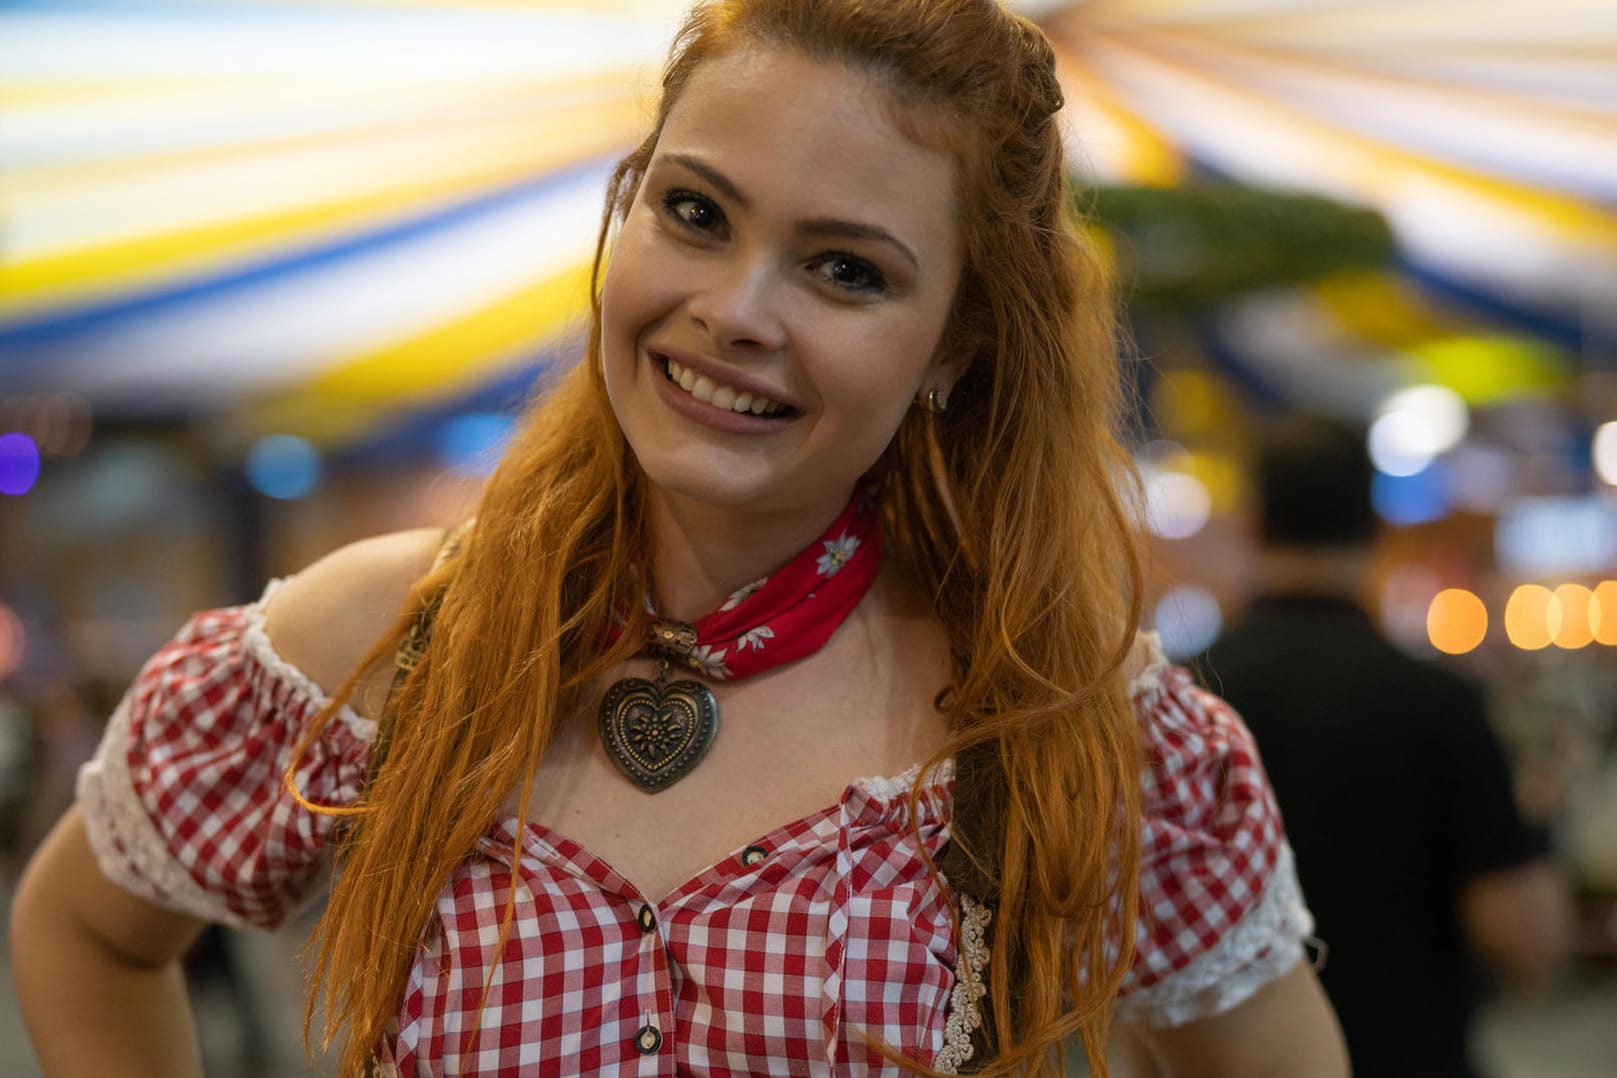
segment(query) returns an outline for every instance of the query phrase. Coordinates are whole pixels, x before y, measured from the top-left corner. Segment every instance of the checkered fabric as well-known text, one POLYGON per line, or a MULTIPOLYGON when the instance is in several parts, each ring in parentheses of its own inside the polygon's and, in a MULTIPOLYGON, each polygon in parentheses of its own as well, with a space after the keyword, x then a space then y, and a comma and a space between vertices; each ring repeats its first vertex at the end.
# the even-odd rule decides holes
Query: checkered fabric
MULTIPOLYGON (((498 818, 440 895, 402 996, 396 1024, 376 1051, 382 1072, 404 1075, 898 1073, 865 1042, 868 1035, 927 1060, 942 1047, 957 958, 946 896, 927 875, 907 819, 910 776, 853 783, 835 806, 774 830, 654 902, 580 845, 535 823, 522 829, 517 873, 509 867, 516 820, 498 818), (505 902, 515 888, 516 918, 499 964, 488 973, 505 902)), ((273 654, 256 605, 199 614, 142 670, 80 782, 92 843, 109 877, 154 902, 236 924, 274 926, 291 911, 319 872, 332 821, 296 807, 279 782, 296 734, 323 702, 319 689, 273 654), (118 812, 124 787, 139 809, 118 812)), ((1194 687, 1183 671, 1158 666, 1135 687, 1150 750, 1140 953, 1127 988, 1149 994, 1222 947, 1263 893, 1283 842, 1273 801, 1244 727, 1225 705, 1194 687)), ((344 804, 358 797, 375 728, 347 712, 319 741, 299 771, 305 793, 315 800, 344 804)), ((947 843, 952 781, 946 774, 924 792, 919 837, 935 858, 947 843)), ((1233 957, 1237 968, 1277 941, 1260 938, 1233 957)))
POLYGON ((1124 993, 1153 987, 1212 950, 1261 899, 1285 843, 1280 815, 1250 733, 1227 703, 1195 684, 1188 670, 1163 664, 1140 682, 1134 698, 1145 722, 1144 824, 1142 838, 1140 916, 1136 933, 1136 957, 1124 993))

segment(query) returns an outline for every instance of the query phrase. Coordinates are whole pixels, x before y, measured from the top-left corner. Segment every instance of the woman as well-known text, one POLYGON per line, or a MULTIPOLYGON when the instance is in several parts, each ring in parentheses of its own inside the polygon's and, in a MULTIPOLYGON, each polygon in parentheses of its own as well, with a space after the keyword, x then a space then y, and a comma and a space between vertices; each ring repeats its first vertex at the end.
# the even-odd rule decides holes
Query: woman
POLYGON ((534 407, 466 529, 385 536, 335 553, 245 608, 201 614, 142 672, 18 901, 17 964, 28 1019, 51 1074, 100 1073, 108 1058, 168 1075, 196 1067, 174 963, 203 919, 274 925, 308 892, 330 839, 341 865, 320 933, 328 1028, 346 1037, 342 1073, 840 1073, 905 1067, 1051 1073, 1051 1047, 1076 1031, 1099 1072, 1114 998, 1143 1062, 1168 1074, 1344 1074, 1334 1023, 1300 954, 1306 923, 1267 787, 1239 721, 1134 642, 1138 571, 1118 490, 1117 383, 1105 289, 1067 219, 1052 55, 1038 31, 989 2, 735 0, 697 8, 676 42, 653 132, 613 175, 598 261, 594 326, 586 361, 534 407))

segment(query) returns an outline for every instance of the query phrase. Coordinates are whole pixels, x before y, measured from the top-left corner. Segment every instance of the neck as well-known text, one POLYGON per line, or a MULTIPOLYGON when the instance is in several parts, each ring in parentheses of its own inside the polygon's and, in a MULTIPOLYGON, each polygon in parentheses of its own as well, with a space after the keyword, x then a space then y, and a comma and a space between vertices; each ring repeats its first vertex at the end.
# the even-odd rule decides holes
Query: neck
POLYGON ((1277 596, 1305 595, 1343 599, 1362 604, 1369 578, 1370 551, 1356 547, 1306 548, 1292 547, 1270 547, 1262 552, 1259 563, 1259 582, 1262 593, 1277 596))
POLYGON ((658 614, 691 623, 714 610, 739 588, 777 570, 814 541, 829 526, 846 505, 846 498, 815 512, 750 513, 705 505, 662 491, 652 491, 650 506, 655 544, 653 555, 654 600, 658 614))

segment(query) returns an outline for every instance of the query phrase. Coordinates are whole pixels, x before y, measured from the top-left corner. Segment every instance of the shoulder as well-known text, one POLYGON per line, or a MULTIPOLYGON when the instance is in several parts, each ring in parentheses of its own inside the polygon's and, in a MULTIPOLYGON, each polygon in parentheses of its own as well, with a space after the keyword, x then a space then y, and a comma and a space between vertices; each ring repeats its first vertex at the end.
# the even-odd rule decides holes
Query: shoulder
POLYGON ((334 551, 273 588, 265 602, 263 627, 276 654, 327 692, 342 684, 371 648, 394 625, 412 584, 430 569, 446 534, 439 528, 421 528, 369 538, 334 551))
POLYGON ((1197 684, 1185 668, 1168 663, 1154 637, 1147 635, 1138 651, 1130 689, 1141 732, 1143 756, 1140 850, 1140 921, 1136 928, 1136 961, 1126 980, 1119 1013, 1127 1020, 1172 1025, 1226 1011, 1293 966, 1302 954, 1301 941, 1312 925, 1300 895, 1275 800, 1250 732, 1230 705, 1197 684))
POLYGON ((1165 824, 1214 830, 1221 839, 1235 838, 1240 832, 1256 827, 1270 845, 1278 838, 1278 815, 1253 735, 1236 711, 1219 696, 1200 685, 1187 669, 1167 661, 1154 634, 1145 634, 1138 649, 1137 668, 1128 685, 1139 726, 1144 759, 1144 807, 1147 829, 1165 824))

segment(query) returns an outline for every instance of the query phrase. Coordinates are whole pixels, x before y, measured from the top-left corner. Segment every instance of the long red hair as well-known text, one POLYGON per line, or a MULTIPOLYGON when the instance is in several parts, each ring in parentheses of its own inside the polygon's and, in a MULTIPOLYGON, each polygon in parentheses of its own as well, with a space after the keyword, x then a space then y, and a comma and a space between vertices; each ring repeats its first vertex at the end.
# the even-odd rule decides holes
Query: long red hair
POLYGON ((988 984, 989 1073, 1057 1074, 1060 1041, 1078 1033, 1094 1073, 1104 1075, 1108 1012, 1131 958, 1138 872, 1139 747, 1123 670, 1139 618, 1141 571, 1131 529, 1133 472, 1115 434, 1122 415, 1112 295, 1100 263, 1070 218, 1052 50, 1039 30, 989 0, 723 0, 696 7, 675 40, 652 133, 613 172, 596 257, 588 355, 534 404, 476 508, 476 526, 459 557, 417 583, 395 627, 358 669, 390 653, 428 602, 439 601, 428 650, 391 702, 387 751, 343 837, 338 878, 320 928, 314 993, 325 991, 326 1042, 345 1036, 340 1073, 355 1074, 389 1023, 438 895, 513 789, 523 789, 582 688, 632 652, 638 625, 603 652, 603 628, 616 611, 641 611, 651 539, 644 484, 607 401, 599 363, 600 282, 613 231, 633 200, 667 114, 694 70, 711 57, 748 43, 790 49, 876 73, 891 89, 906 131, 950 149, 956 163, 966 264, 944 340, 970 363, 938 417, 912 410, 870 478, 882 497, 887 552, 929 596, 951 644, 953 682, 941 699, 953 736, 928 767, 971 753, 992 763, 991 827, 957 827, 954 842, 986 881, 995 906, 988 984))

